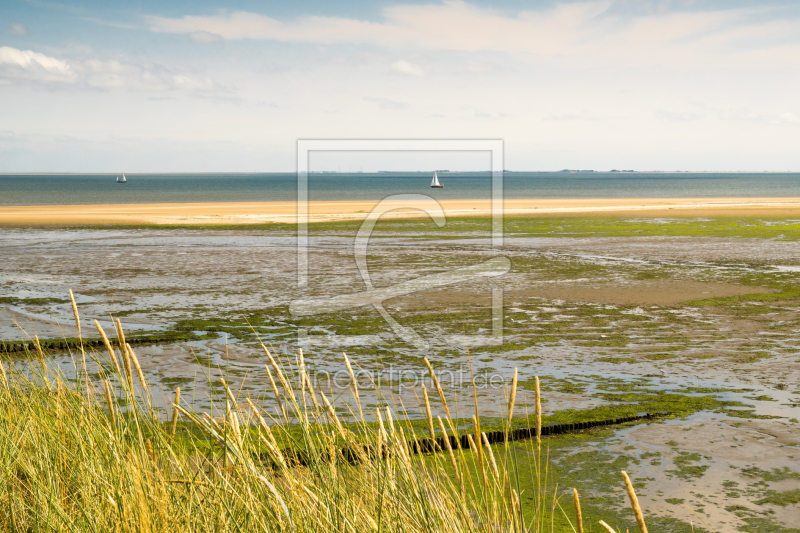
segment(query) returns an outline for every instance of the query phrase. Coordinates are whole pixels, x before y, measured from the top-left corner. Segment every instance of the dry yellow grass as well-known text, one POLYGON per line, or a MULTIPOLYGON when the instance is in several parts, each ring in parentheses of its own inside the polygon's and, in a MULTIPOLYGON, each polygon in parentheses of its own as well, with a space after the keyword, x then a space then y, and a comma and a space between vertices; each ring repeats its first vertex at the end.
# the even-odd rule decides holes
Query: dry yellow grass
MULTIPOLYGON (((526 532, 539 533, 575 530, 552 525, 555 513, 570 521, 557 503, 559 495, 537 446, 527 448, 537 466, 534 502, 523 508, 515 486, 507 447, 491 447, 484 433, 457 430, 453 419, 437 417, 440 435, 467 436, 471 448, 454 450, 445 439, 445 454, 412 455, 407 441, 421 438, 412 423, 388 409, 376 411, 375 423, 363 418, 355 372, 345 355, 355 409, 349 412, 351 423, 340 419, 331 401, 320 390, 320 404, 301 361, 280 360, 264 349, 277 380, 271 383, 275 396, 283 399, 282 411, 274 417, 248 398, 240 402, 224 379, 223 412, 196 413, 183 404, 179 388, 165 410, 171 409, 172 419, 162 423, 153 408, 154 402, 134 353, 125 343, 121 323, 117 323, 120 345, 129 363, 108 373, 101 369, 102 392, 82 380, 68 380, 60 372, 18 362, 8 367, 0 363, 0 507, 0 528, 4 531, 220 531, 321 532, 402 531, 412 533, 526 532), (142 387, 133 388, 129 364, 134 366, 142 387), (300 378, 291 386, 283 370, 300 378), (185 422, 178 428, 178 413, 185 422)), ((644 520, 629 479, 623 476, 642 533, 644 520)), ((428 421, 424 432, 437 435, 427 394, 423 391, 428 421)), ((515 385, 509 390, 508 415, 513 415, 515 385)), ((578 528, 581 523, 579 500, 574 492, 578 528)), ((434 371, 427 366, 435 385, 440 390, 434 371)), ((476 431, 480 414, 476 411, 474 423, 476 431)))
POLYGON ((640 505, 631 481, 626 471, 622 471, 622 475, 631 506, 633 510, 640 533, 648 533, 648 532, 640 505))
POLYGON ((573 489, 573 498, 575 510, 576 528, 576 533, 584 533, 583 525, 583 521, 580 503, 579 495, 577 489, 573 489))

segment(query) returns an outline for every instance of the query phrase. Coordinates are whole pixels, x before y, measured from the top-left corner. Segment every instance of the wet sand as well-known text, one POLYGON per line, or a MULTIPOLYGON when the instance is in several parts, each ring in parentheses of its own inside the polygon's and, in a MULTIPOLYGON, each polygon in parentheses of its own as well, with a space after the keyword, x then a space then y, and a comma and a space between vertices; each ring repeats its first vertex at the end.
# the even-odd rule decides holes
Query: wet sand
POLYGON ((753 420, 731 419, 711 413, 699 413, 686 420, 676 420, 655 424, 635 426, 617 433, 618 442, 609 448, 639 461, 631 470, 641 477, 658 479, 658 483, 637 491, 643 508, 688 522, 694 520, 698 531, 702 531, 692 510, 699 511, 716 532, 752 531, 742 519, 755 516, 769 516, 778 523, 796 525, 800 512, 795 505, 780 505, 767 501, 753 506, 753 501, 774 491, 795 490, 798 485, 796 477, 790 474, 785 480, 774 474, 782 470, 793 473, 800 436, 791 424, 777 420, 753 420), (689 456, 692 467, 702 469, 693 475, 688 471, 680 472, 680 465, 689 456), (774 473, 763 480, 758 474, 759 469, 774 473))
MULTIPOLYGON (((298 214, 296 202, 243 202, 239 203, 189 203, 29 206, 0 206, 0 225, 12 226, 83 225, 103 224, 132 225, 154 224, 173 225, 221 225, 271 223, 296 223, 298 214)), ((672 216, 789 216, 800 215, 800 198, 629 198, 607 199, 506 199, 503 206, 505 216, 610 216, 618 215, 661 216, 668 214, 672 216)), ((377 205, 378 201, 311 201, 308 206, 309 221, 316 222, 363 219, 377 205)), ((492 206, 489 200, 442 200, 440 203, 447 216, 490 216, 492 206)), ((417 209, 422 203, 398 205, 396 209, 383 217, 414 217, 427 216, 417 209)))

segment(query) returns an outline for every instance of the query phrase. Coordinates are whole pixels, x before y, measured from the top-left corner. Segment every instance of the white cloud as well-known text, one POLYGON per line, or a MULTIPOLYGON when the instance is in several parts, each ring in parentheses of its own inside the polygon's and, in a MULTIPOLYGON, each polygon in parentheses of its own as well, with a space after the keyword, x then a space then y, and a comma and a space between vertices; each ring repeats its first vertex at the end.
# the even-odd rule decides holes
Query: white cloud
POLYGON ((553 115, 549 115, 545 116, 542 120, 547 121, 563 121, 584 120, 588 120, 585 116, 573 113, 563 113, 565 114, 553 115))
POLYGON ((681 122, 690 122, 699 120, 705 117, 704 116, 696 113, 681 112, 677 112, 662 110, 656 111, 656 115, 660 117, 670 121, 681 122))
POLYGON ((200 90, 212 90, 218 88, 210 78, 192 76, 156 65, 147 68, 139 65, 128 64, 115 60, 89 60, 77 65, 75 69, 80 75, 83 82, 90 87, 101 89, 124 89, 136 91, 163 91, 175 89, 200 90))
POLYGON ((156 65, 147 68, 142 66, 124 63, 114 60, 91 60, 84 63, 81 67, 81 71, 84 75, 87 84, 92 87, 107 89, 123 88, 131 90, 150 91, 163 91, 173 89, 214 89, 214 84, 209 78, 196 78, 156 65))
POLYGON ((204 31, 196 31, 189 34, 191 41, 204 44, 219 44, 224 41, 223 37, 217 34, 212 33, 204 31))
POLYGON ((75 74, 66 62, 43 54, 28 50, 21 50, 3 45, 0 49, 0 80, 9 83, 13 80, 24 80, 50 82, 69 82, 75 80, 75 74))
POLYGON ((49 87, 61 85, 105 90, 120 89, 135 91, 164 91, 178 89, 194 91, 216 91, 221 88, 207 76, 194 76, 183 72, 154 65, 147 67, 110 60, 93 59, 76 61, 66 61, 28 50, 21 50, 5 46, 0 48, 0 84, 43 84, 49 87))
POLYGON ((379 97, 365 96, 363 101, 365 101, 377 104, 381 109, 391 110, 395 110, 404 109, 409 107, 409 103, 396 101, 383 97, 379 97))
POLYGON ((796 124, 800 123, 800 117, 793 113, 783 113, 778 118, 778 122, 783 123, 796 124))
POLYGON ((227 39, 256 39, 327 44, 348 43, 458 51, 497 51, 523 55, 530 61, 565 64, 578 62, 589 66, 669 64, 678 67, 718 66, 722 62, 737 66, 744 60, 762 65, 765 60, 785 64, 800 64, 800 22, 770 14, 769 8, 655 13, 640 15, 620 14, 621 10, 612 10, 615 0, 594 0, 576 3, 560 3, 549 9, 522 11, 513 16, 471 5, 459 0, 451 0, 441 4, 397 5, 384 8, 382 21, 374 22, 337 17, 307 16, 291 21, 283 21, 252 12, 237 12, 212 16, 147 17, 152 31, 183 34, 206 32, 227 39))
POLYGON ((29 35, 29 29, 23 23, 19 22, 14 22, 9 24, 6 30, 6 33, 14 35, 18 35, 25 36, 29 35))
POLYGON ((403 74, 414 76, 424 76, 425 73, 420 67, 405 60, 399 60, 391 65, 391 69, 396 72, 403 74))

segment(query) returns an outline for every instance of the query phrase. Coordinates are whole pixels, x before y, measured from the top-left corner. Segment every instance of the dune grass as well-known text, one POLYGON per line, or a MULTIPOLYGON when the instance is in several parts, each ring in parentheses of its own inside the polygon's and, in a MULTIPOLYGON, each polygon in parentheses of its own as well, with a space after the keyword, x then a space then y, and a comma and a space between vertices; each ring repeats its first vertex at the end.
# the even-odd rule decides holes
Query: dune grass
MULTIPOLYGON (((475 413, 476 432, 469 431, 470 450, 452 448, 415 456, 408 442, 446 433, 459 435, 454 419, 431 416, 427 393, 439 395, 444 407, 447 402, 429 365, 432 388, 424 393, 428 416, 421 435, 418 424, 399 417, 393 408, 366 412, 359 400, 358 384, 351 370, 351 412, 345 420, 337 414, 332 396, 314 388, 300 351, 295 360, 281 359, 263 347, 269 370, 272 412, 235 393, 223 379, 219 411, 199 414, 176 402, 163 400, 170 416, 162 418, 155 408, 156 399, 118 322, 116 347, 100 329, 106 352, 74 352, 74 380, 45 365, 45 352, 39 347, 38 359, 0 365, 0 528, 4 531, 287 531, 519 532, 596 531, 609 526, 580 523, 579 498, 562 498, 548 464, 546 448, 536 440, 527 441, 524 451, 533 484, 522 505, 519 463, 509 444, 489 446, 479 427, 480 413, 475 413), (92 381, 86 369, 86 358, 95 358, 105 373, 92 381)), ((623 477, 640 529, 647 530, 630 481, 623 477)), ((514 412, 516 378, 506 398, 509 429, 514 412)))

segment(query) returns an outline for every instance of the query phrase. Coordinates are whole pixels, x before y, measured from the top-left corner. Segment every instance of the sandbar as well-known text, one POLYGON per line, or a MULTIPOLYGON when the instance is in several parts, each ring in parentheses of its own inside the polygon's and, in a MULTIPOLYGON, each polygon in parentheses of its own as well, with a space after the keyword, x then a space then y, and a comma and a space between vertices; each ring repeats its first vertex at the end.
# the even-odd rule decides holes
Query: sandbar
MULTIPOLYGON (((275 223, 295 224, 299 218, 297 202, 212 202, 204 203, 98 204, 80 205, 0 206, 0 225, 11 226, 111 225, 229 225, 275 223)), ((800 216, 800 197, 780 197, 776 198, 623 198, 601 199, 506 199, 502 205, 504 216, 646 216, 800 216)), ((378 204, 379 200, 361 200, 357 201, 313 201, 308 204, 308 218, 310 222, 364 219, 378 204)), ((486 217, 492 214, 491 200, 475 199, 448 199, 438 201, 448 217, 486 217)), ((386 213, 382 217, 404 218, 428 216, 419 209, 425 204, 420 202, 398 203, 393 211, 386 213)))

